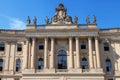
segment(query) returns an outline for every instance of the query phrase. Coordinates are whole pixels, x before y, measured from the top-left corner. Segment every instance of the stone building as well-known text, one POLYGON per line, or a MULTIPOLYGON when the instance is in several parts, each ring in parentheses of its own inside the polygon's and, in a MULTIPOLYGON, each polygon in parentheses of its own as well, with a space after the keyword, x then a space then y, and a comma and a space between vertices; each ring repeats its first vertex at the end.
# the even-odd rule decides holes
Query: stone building
POLYGON ((33 20, 33 24, 31 24, 31 20, 29 16, 27 20, 27 25, 25 30, 0 30, 0 80, 120 80, 120 28, 115 28, 101 29, 97 28, 96 19, 95 15, 93 18, 93 22, 91 24, 89 17, 89 15, 86 19, 86 24, 79 24, 78 22, 78 18, 75 16, 73 21, 71 16, 67 15, 67 10, 64 6, 63 4, 59 4, 59 6, 54 10, 56 10, 56 14, 50 19, 49 20, 46 16, 45 22, 46 20, 46 24, 42 25, 37 24, 37 21, 36 16, 33 20))

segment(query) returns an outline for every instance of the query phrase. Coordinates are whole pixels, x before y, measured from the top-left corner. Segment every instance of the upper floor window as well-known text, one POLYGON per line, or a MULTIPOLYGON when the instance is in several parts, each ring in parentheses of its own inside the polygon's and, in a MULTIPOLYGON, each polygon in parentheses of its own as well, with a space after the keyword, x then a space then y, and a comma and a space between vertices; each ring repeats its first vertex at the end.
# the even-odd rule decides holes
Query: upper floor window
POLYGON ((16 70, 18 73, 21 69, 21 61, 22 60, 18 59, 16 61, 16 70))
POLYGON ((104 51, 109 51, 109 43, 104 43, 104 51))
POLYGON ((39 50, 43 50, 44 48, 44 44, 45 43, 41 42, 39 44, 39 50))
POLYGON ((65 50, 59 50, 57 59, 58 61, 57 60, 58 64, 57 62, 58 68, 59 69, 67 69, 67 54, 65 50))
POLYGON ((3 59, 0 59, 0 71, 4 70, 3 69, 3 59))
POLYGON ((0 51, 4 51, 5 47, 4 43, 0 43, 0 51))
POLYGON ((106 61, 106 70, 107 72, 111 72, 112 70, 112 65, 110 60, 108 58, 106 61))
POLYGON ((38 69, 43 69, 44 67, 44 63, 43 58, 40 58, 38 62, 38 69))
POLYGON ((81 45, 81 49, 86 49, 86 43, 87 42, 83 41, 79 44, 81 45))
POLYGON ((22 51, 22 44, 17 44, 17 51, 22 51))

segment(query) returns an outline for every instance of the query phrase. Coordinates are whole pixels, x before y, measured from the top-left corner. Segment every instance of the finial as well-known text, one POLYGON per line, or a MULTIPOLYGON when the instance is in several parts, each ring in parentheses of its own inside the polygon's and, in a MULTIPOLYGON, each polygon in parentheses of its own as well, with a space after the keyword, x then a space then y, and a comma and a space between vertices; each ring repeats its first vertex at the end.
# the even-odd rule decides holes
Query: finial
POLYGON ((35 15, 33 20, 35 26, 37 22, 37 21, 36 17, 35 18, 35 15))
POLYGON ((30 25, 31 21, 29 16, 28 15, 27 21, 27 25, 30 25))
POLYGON ((49 20, 47 16, 46 15, 46 20, 45 18, 46 24, 49 24, 49 20))
POLYGON ((78 17, 75 16, 74 19, 74 23, 77 24, 78 22, 78 17))
POLYGON ((90 20, 88 15, 86 18, 86 23, 89 24, 90 24, 90 20))
POLYGON ((93 23, 96 24, 96 17, 97 16, 93 15, 93 19, 94 19, 93 23))

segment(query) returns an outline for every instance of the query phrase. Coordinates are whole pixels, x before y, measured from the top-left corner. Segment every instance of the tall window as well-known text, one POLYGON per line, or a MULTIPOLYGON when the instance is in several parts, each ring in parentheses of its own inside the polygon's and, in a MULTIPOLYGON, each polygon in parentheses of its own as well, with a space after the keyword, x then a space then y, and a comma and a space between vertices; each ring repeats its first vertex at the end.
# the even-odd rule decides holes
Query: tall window
POLYGON ((0 51, 4 51, 5 47, 4 43, 0 43, 0 51))
POLYGON ((60 50, 58 53, 58 59, 57 57, 58 61, 58 69, 67 69, 67 55, 65 50, 60 50))
POLYGON ((106 70, 107 72, 111 72, 112 70, 112 65, 110 60, 108 58, 106 61, 106 70))
POLYGON ((87 42, 83 41, 79 44, 81 45, 81 49, 86 49, 86 43, 87 42))
POLYGON ((105 42, 107 43, 104 43, 104 51, 109 51, 109 43, 105 42))
POLYGON ((17 51, 22 51, 22 44, 17 44, 17 51))
POLYGON ((44 48, 44 44, 45 43, 41 42, 39 44, 39 50, 43 50, 44 48))
POLYGON ((84 56, 82 59, 82 69, 88 69, 88 62, 86 58, 84 56))
POLYGON ((38 61, 38 69, 43 69, 44 67, 44 63, 43 58, 40 58, 38 61))
POLYGON ((18 59, 16 61, 16 70, 18 73, 21 69, 21 61, 22 60, 18 59))
POLYGON ((3 69, 3 59, 0 59, 0 71, 4 70, 3 69))

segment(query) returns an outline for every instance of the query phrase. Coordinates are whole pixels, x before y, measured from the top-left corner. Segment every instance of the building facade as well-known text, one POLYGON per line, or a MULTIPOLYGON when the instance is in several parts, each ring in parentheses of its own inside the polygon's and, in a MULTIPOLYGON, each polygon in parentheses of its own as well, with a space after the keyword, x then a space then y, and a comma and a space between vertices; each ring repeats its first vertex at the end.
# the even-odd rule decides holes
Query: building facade
POLYGON ((31 24, 31 20, 28 16, 27 23, 27 29, 23 30, 0 30, 0 80, 120 80, 120 29, 118 28, 106 29, 101 29, 97 28, 96 19, 95 15, 92 22, 94 23, 90 23, 90 20, 88 16, 86 19, 86 24, 79 24, 78 22, 78 18, 76 17, 75 16, 73 21, 71 16, 67 15, 67 10, 64 6, 63 4, 59 4, 59 6, 54 10, 56 10, 56 14, 50 20, 46 17, 45 22, 46 20, 46 24, 42 25, 37 24, 37 21, 36 16, 33 20, 33 24, 31 24))

